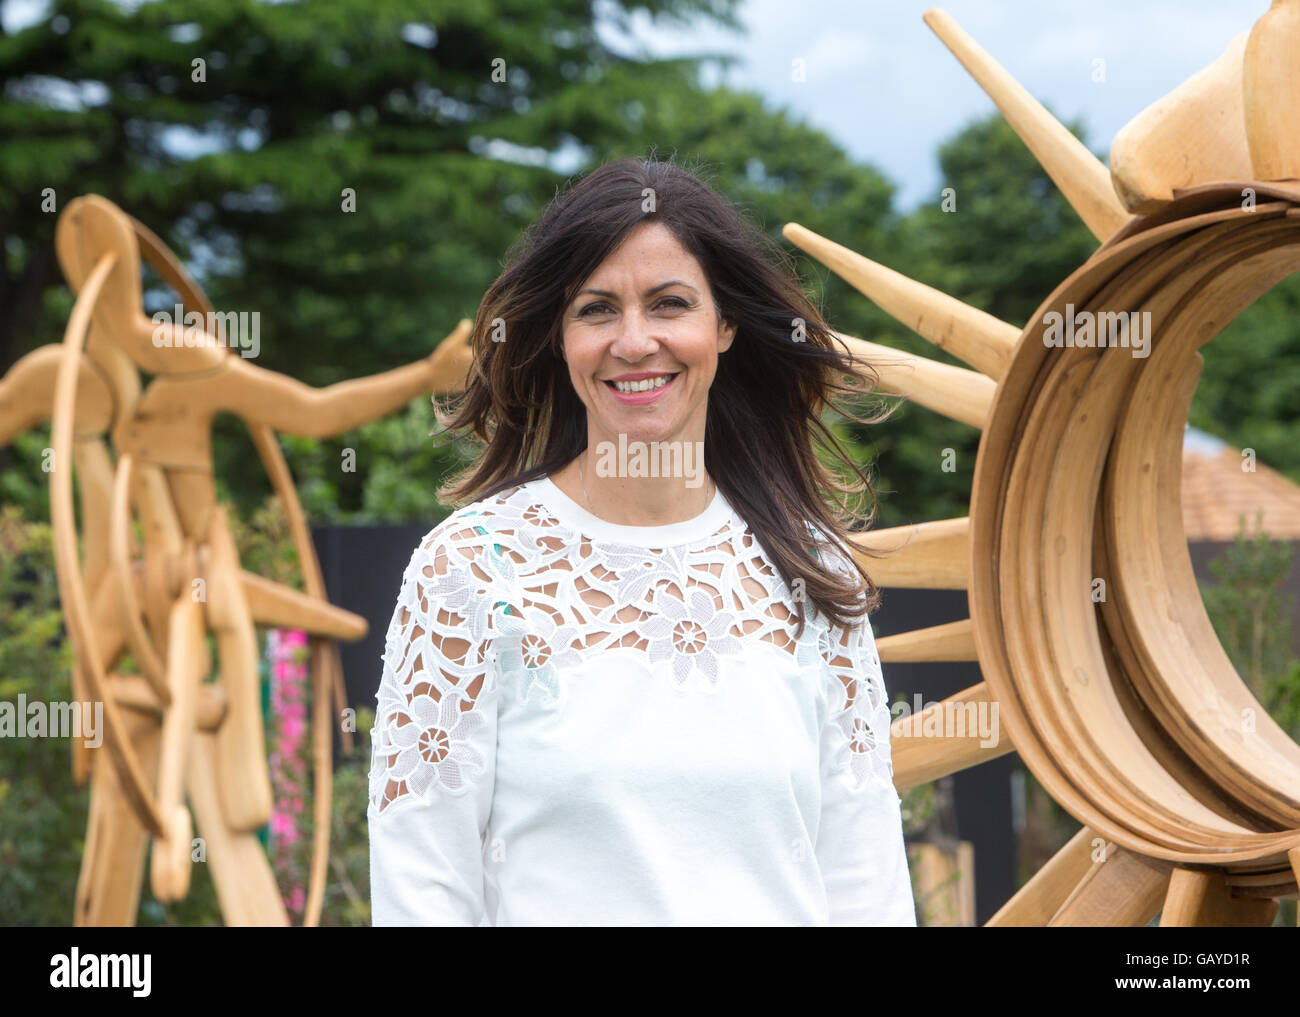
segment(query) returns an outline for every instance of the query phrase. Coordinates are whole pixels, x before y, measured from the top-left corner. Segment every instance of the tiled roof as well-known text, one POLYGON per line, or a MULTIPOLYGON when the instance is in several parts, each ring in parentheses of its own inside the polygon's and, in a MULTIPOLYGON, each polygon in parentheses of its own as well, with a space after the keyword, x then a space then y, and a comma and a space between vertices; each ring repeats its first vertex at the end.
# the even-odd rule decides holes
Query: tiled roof
POLYGON ((1182 508, 1186 537, 1190 541, 1230 541, 1239 531, 1239 515, 1245 514, 1248 534, 1255 532, 1257 511, 1263 510, 1262 528, 1273 539, 1300 540, 1300 487, 1281 474, 1256 460, 1252 472, 1243 468, 1244 459, 1240 451, 1203 433, 1189 429, 1184 445, 1182 469, 1182 508))

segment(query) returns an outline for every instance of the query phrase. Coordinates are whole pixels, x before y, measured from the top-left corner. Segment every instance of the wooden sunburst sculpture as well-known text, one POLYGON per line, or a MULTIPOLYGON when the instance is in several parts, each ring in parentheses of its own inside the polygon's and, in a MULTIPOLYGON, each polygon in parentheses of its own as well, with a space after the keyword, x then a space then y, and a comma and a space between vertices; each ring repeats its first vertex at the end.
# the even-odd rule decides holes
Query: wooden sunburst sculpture
POLYGON ((74 652, 73 699, 103 704, 102 746, 93 750, 73 739, 73 770, 77 782, 92 781, 88 827, 74 915, 76 925, 131 925, 136 919, 147 843, 152 891, 161 902, 177 901, 188 892, 193 845, 192 808, 225 921, 233 925, 287 925, 287 914, 256 832, 270 819, 272 797, 263 732, 255 624, 297 627, 310 633, 316 820, 305 924, 319 922, 328 850, 333 718, 344 705, 336 639, 358 640, 368 631, 364 618, 329 604, 308 527, 275 435, 276 430, 325 438, 400 409, 418 394, 455 390, 470 367, 470 322, 464 319, 429 358, 391 371, 318 390, 252 364, 221 330, 205 295, 154 233, 102 197, 91 195, 69 202, 56 225, 56 248, 64 274, 78 296, 62 343, 39 348, 21 359, 0 380, 0 444, 52 417, 51 507, 60 598, 74 652), (211 420, 221 411, 244 419, 288 519, 306 590, 302 593, 241 569, 224 509, 216 499, 211 448, 211 420), (142 311, 140 252, 205 325, 157 324, 142 311), (83 532, 78 536, 71 479, 75 466, 83 532), (215 636, 218 672, 211 682, 207 635, 215 636), (128 651, 139 665, 139 675, 115 672, 128 651), (141 525, 144 547, 135 547, 134 521, 141 525))
POLYGON ((1275 0, 1272 9, 1216 62, 1129 122, 1113 141, 1109 170, 940 9, 924 19, 983 88, 1100 242, 1094 255, 1055 289, 1023 329, 1004 323, 791 223, 784 235, 920 335, 970 365, 969 371, 844 336, 848 349, 873 365, 887 388, 982 430, 968 517, 863 534, 861 548, 903 548, 889 559, 861 558, 882 586, 967 590, 970 620, 880 639, 882 661, 979 661, 984 682, 893 726, 896 784, 902 790, 1013 751, 1083 829, 992 918, 991 925, 1147 925, 1159 912, 1161 925, 1269 925, 1300 879, 1300 749, 1253 698, 1214 636, 1194 579, 1181 516, 1180 477, 1183 432, 1203 359, 1197 350, 1300 263, 1300 0, 1275 0), (1150 313, 1149 347, 1060 342, 1060 322, 1150 313), (996 704, 1002 735, 996 746, 956 735, 940 719, 982 704, 996 704))

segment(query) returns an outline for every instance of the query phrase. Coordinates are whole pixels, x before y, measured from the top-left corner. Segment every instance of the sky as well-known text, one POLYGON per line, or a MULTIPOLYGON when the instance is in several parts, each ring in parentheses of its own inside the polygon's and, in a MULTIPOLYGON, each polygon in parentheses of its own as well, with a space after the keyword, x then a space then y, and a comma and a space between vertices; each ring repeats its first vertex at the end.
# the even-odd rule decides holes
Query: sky
MULTIPOLYGON (((704 78, 754 90, 765 100, 824 130, 857 160, 873 164, 895 184, 900 212, 939 198, 938 145, 970 121, 995 111, 991 101, 921 18, 935 4, 899 0, 744 0, 738 8, 744 35, 703 22, 686 28, 635 18, 636 36, 652 53, 667 55, 719 50, 736 54, 740 62, 724 76, 712 72, 704 78), (804 60, 806 81, 791 80, 794 59, 804 60)), ((1104 158, 1113 137, 1132 117, 1217 58, 1270 7, 1267 0, 952 0, 942 8, 1027 89, 1063 121, 1081 120, 1089 147, 1104 158), (1094 80, 1096 67, 1102 69, 1104 80, 1094 80)))
MULTIPOLYGON (((910 0, 742 0, 737 9, 743 30, 736 32, 702 19, 687 25, 634 16, 631 39, 607 28, 608 39, 622 48, 664 55, 721 51, 738 57, 737 65, 724 73, 715 67, 705 69, 704 83, 724 82, 759 93, 767 103, 825 131, 856 160, 874 165, 895 184, 899 212, 940 198, 937 146, 966 124, 993 111, 992 103, 921 19, 932 4, 910 0), (794 81, 794 60, 802 60, 806 80, 794 81)), ((1115 134, 1132 117, 1215 59, 1269 7, 1269 0, 950 0, 944 8, 957 23, 1062 121, 1081 120, 1089 147, 1104 157, 1115 134)), ((13 30, 40 17, 47 0, 7 0, 0 4, 6 29, 13 30)))

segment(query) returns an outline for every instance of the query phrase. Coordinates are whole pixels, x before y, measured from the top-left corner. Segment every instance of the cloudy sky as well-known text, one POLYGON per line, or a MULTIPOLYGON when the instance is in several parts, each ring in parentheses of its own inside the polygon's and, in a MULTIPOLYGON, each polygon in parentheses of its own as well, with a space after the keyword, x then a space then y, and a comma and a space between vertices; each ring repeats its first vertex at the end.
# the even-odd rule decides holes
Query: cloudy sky
MULTIPOLYGON (((653 52, 665 54, 720 50, 733 53, 741 60, 724 80, 760 92, 772 106, 784 107, 827 132, 857 159, 874 164, 897 185, 900 208, 939 198, 936 145, 968 121, 993 111, 992 103, 921 18, 935 4, 903 0, 743 0, 739 8, 744 35, 698 25, 687 29, 637 20, 637 35, 653 52), (805 60, 806 82, 791 80, 794 59, 805 60)), ((1269 0, 949 0, 942 8, 1034 95, 1063 120, 1081 119, 1090 149, 1105 155, 1116 132, 1135 114, 1221 55, 1234 36, 1248 29, 1270 7, 1269 0), (1093 81, 1097 60, 1104 61, 1104 81, 1093 81)))

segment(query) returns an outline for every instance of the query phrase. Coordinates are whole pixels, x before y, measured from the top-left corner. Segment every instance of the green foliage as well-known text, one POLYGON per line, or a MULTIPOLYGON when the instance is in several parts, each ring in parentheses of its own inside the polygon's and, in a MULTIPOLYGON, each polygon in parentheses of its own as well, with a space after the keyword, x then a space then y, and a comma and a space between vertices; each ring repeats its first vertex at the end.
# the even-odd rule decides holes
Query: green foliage
MULTIPOLYGON (((89 791, 73 786, 69 741, 46 737, 0 737, 0 923, 9 925, 70 924, 84 830, 89 791)), ((0 700, 15 702, 20 694, 29 702, 65 702, 71 700, 71 650, 64 640, 53 563, 53 534, 48 524, 26 524, 13 506, 0 510, 0 700)))
POLYGON ((1218 337, 1200 348, 1204 364, 1189 419, 1192 425, 1243 448, 1253 448, 1259 460, 1300 484, 1300 416, 1296 395, 1300 390, 1300 277, 1292 275, 1281 282, 1229 324, 1218 337))
POLYGON ((242 569, 295 589, 302 589, 301 568, 296 548, 293 543, 287 516, 279 499, 271 496, 246 519, 237 511, 228 512, 228 520, 242 569))
POLYGON ((20 508, 27 517, 49 519, 49 474, 44 471, 45 450, 51 447, 50 428, 48 423, 15 437, 10 454, 22 464, 22 468, 0 469, 0 505, 20 508))
POLYGON ((1254 533, 1247 531, 1244 515, 1233 543, 1209 565, 1216 581, 1206 584, 1201 593, 1205 606, 1226 653, 1261 706, 1294 739, 1300 742, 1300 661, 1294 652, 1294 598, 1281 592, 1290 570, 1294 550, 1288 541, 1274 541, 1260 528, 1261 512, 1254 533))
POLYGON ((366 707, 357 708, 357 729, 353 751, 339 760, 335 768, 332 799, 330 864, 321 921, 322 926, 364 926, 370 924, 369 857, 369 831, 366 813, 369 793, 369 770, 371 759, 370 732, 374 725, 374 709, 366 707))

